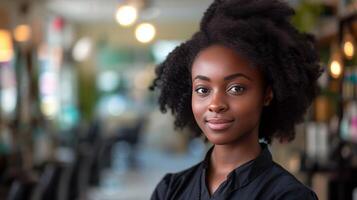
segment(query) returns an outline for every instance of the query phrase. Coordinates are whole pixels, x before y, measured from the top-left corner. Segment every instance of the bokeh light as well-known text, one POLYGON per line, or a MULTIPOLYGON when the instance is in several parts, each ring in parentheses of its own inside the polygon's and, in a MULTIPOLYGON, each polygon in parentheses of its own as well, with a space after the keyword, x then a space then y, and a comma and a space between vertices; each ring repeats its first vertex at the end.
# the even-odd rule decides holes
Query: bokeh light
POLYGON ((135 7, 128 5, 123 5, 125 6, 120 6, 117 10, 116 14, 115 15, 116 20, 120 25, 125 26, 129 26, 133 24, 136 21, 137 17, 137 10, 135 7))
POLYGON ((139 25, 138 26, 136 29, 135 34, 138 41, 142 43, 147 43, 153 40, 156 34, 156 30, 154 26, 151 24, 147 23, 143 23, 139 25))

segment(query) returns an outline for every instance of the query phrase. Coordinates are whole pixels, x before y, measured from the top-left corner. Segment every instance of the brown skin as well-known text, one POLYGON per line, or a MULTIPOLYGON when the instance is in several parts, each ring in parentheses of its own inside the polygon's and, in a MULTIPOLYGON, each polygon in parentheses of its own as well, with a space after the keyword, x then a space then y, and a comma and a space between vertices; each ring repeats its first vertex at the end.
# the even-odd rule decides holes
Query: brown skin
POLYGON ((213 45, 200 52, 194 61, 191 74, 192 78, 192 110, 197 123, 209 141, 215 145, 211 157, 206 181, 210 194, 213 194, 222 182, 226 180, 227 175, 236 168, 258 156, 261 150, 258 140, 258 133, 262 109, 269 104, 273 97, 271 86, 265 88, 263 74, 246 59, 231 49, 221 45, 213 45))

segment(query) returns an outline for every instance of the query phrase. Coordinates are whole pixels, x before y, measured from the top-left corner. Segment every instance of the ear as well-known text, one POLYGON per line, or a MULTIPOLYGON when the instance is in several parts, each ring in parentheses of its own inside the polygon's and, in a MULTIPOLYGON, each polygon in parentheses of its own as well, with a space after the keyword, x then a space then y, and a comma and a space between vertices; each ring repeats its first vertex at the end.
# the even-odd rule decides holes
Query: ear
POLYGON ((265 93, 264 102, 264 106, 269 106, 274 96, 273 91, 271 86, 270 85, 266 88, 265 93))

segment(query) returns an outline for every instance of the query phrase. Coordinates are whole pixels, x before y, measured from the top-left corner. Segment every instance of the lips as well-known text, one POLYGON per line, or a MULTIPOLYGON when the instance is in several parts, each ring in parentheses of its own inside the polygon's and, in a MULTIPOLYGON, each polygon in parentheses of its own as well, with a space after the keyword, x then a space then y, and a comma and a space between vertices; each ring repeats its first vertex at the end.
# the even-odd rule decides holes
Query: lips
POLYGON ((207 126, 211 129, 215 131, 222 131, 227 129, 232 125, 234 120, 230 119, 220 118, 208 118, 206 121, 207 126))

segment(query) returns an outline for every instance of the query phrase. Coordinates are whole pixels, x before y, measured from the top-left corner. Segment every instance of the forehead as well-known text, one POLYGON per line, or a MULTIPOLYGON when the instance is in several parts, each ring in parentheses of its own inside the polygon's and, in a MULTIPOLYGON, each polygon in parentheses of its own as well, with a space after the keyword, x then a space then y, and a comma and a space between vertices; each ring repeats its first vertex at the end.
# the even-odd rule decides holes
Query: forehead
POLYGON ((197 55, 193 63, 192 68, 192 76, 199 75, 204 75, 212 78, 229 75, 233 73, 242 73, 249 76, 253 79, 261 79, 262 74, 258 68, 254 66, 252 62, 251 62, 246 58, 240 55, 234 50, 229 48, 222 45, 213 45, 204 49, 197 55))

